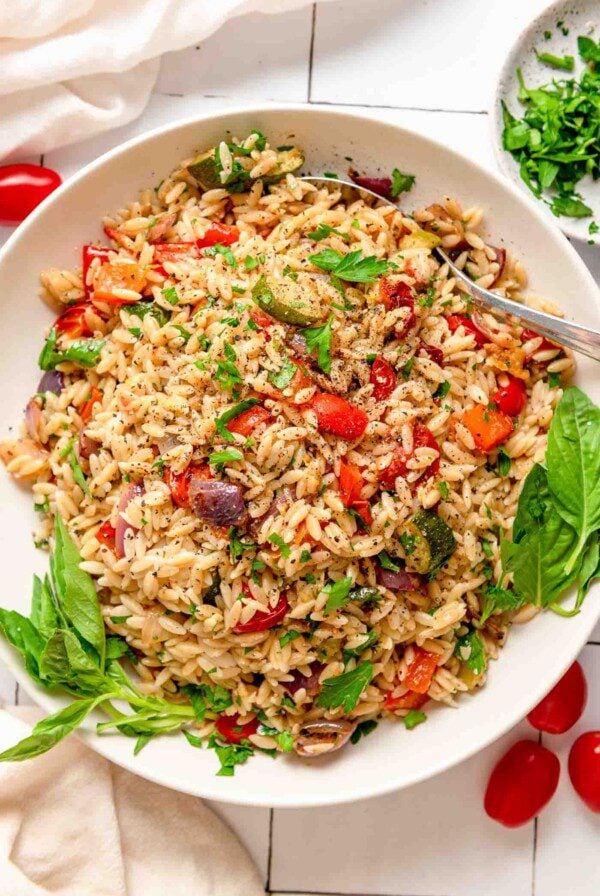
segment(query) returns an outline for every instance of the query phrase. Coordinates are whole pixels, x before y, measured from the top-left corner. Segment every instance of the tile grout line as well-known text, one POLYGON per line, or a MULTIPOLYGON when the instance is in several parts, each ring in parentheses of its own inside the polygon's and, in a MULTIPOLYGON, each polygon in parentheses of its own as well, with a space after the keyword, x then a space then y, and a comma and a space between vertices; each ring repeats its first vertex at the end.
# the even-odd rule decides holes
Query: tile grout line
MULTIPOLYGON (((286 889, 278 889, 272 892, 282 896, 306 896, 365 896, 364 890, 359 893, 332 891, 322 891, 308 890, 301 888, 297 888, 292 890, 286 889)), ((410 896, 410 894, 393 894, 389 893, 385 894, 380 893, 378 894, 366 894, 366 896, 410 896)), ((440 894, 440 896, 446 896, 446 894, 440 894)))
POLYGON ((317 4, 313 2, 312 6, 311 19, 311 31, 309 47, 308 70, 307 98, 307 102, 311 103, 312 84, 315 38, 316 26, 317 4))
POLYGON ((272 860, 273 842, 274 808, 269 808, 269 834, 267 860, 267 873, 265 887, 266 893, 270 893, 271 889, 270 885, 271 883, 272 860))

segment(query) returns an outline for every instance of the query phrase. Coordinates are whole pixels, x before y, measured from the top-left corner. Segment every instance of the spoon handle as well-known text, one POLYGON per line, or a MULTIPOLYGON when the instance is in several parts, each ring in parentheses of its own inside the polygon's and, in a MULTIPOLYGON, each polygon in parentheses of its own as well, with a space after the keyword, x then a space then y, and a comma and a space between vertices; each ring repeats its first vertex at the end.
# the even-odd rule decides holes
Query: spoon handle
POLYGON ((501 320, 510 316, 531 325, 539 334, 600 362, 600 332, 573 322, 567 321, 502 297, 489 290, 482 288, 468 278, 466 274, 457 267, 443 250, 437 248, 433 250, 441 261, 448 264, 453 273, 465 284, 468 293, 479 306, 490 311, 501 320))

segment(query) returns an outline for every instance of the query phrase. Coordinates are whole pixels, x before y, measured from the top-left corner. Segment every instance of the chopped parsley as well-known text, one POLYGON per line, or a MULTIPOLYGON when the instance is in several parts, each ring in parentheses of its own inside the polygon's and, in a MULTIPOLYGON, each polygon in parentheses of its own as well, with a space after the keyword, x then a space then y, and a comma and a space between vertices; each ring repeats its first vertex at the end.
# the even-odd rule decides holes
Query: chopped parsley
POLYGON ((511 459, 509 455, 501 448, 500 448, 498 452, 498 468, 497 466, 498 473, 501 477, 505 477, 509 475, 511 467, 511 459))
POLYGON ((350 600, 349 594, 353 584, 353 580, 349 576, 336 581, 329 581, 322 591, 327 594, 328 598, 325 607, 325 614, 330 613, 340 608, 350 600))
POLYGON ((331 235, 332 233, 344 239, 349 240, 350 236, 349 234, 338 230, 325 224, 322 223, 318 225, 317 230, 307 233, 308 237, 317 242, 321 241, 331 235))
POLYGON ((172 286, 161 289, 161 293, 169 304, 173 306, 177 305, 179 302, 179 297, 176 288, 172 286))
POLYGON ((481 674, 486 668, 486 660, 484 647, 482 642, 478 635, 475 631, 469 631, 468 633, 458 638, 456 644, 455 653, 461 661, 465 662, 469 669, 477 675, 481 674))
POLYGON ((209 464, 214 465, 219 471, 223 468, 225 464, 236 461, 243 460, 244 456, 240 450, 236 448, 230 448, 220 451, 211 453, 208 458, 209 464))
POLYGON ((281 368, 275 373, 268 373, 268 380, 278 389, 282 390, 289 386, 295 375, 298 369, 294 363, 288 360, 285 360, 281 368))
POLYGON ((224 258, 231 268, 237 268, 238 264, 231 248, 220 243, 214 245, 204 249, 204 255, 207 257, 213 257, 220 255, 224 258))
POLYGON ((347 713, 351 712, 355 708, 362 693, 372 680, 374 673, 374 668, 371 662, 365 661, 352 670, 325 680, 322 684, 322 689, 316 701, 317 706, 329 709, 334 709, 340 707, 347 713))
POLYGON ((248 409, 260 403, 259 398, 250 398, 236 404, 228 410, 224 412, 221 416, 215 419, 215 425, 218 432, 224 440, 231 443, 235 441, 234 435, 227 429, 227 424, 248 409))
POLYGON ((245 270, 249 272, 257 268, 259 264, 259 260, 250 255, 247 255, 244 260, 244 264, 245 270))
POLYGON ((322 270, 333 274, 340 279, 348 282, 371 283, 390 269, 390 264, 384 260, 380 260, 375 256, 363 257, 361 249, 342 255, 329 247, 320 252, 308 258, 314 266, 322 270))
POLYGON ((374 720, 364 720, 366 721, 359 722, 356 727, 350 738, 350 742, 353 744, 357 744, 361 738, 366 736, 376 729, 378 726, 378 722, 374 720))
POLYGON ((288 631, 283 635, 279 639, 279 643, 281 647, 285 647, 289 643, 302 636, 302 632, 292 629, 288 631))
POLYGON ((411 730, 418 725, 426 721, 427 717, 424 712, 416 710, 409 710, 403 720, 405 726, 407 730, 411 730))
POLYGON ((331 350, 332 328, 334 317, 332 313, 325 325, 318 327, 305 329, 300 331, 305 338, 308 352, 312 354, 317 349, 317 361, 319 366, 325 373, 329 375, 331 371, 331 350))
POLYGON ((411 189, 415 182, 415 176, 401 172, 398 168, 394 168, 392 172, 392 177, 391 194, 393 198, 396 198, 400 193, 408 191, 411 189))
POLYGON ((267 539, 270 543, 279 548, 280 553, 281 557, 285 559, 290 556, 291 550, 289 546, 285 542, 277 533, 271 533, 267 539))

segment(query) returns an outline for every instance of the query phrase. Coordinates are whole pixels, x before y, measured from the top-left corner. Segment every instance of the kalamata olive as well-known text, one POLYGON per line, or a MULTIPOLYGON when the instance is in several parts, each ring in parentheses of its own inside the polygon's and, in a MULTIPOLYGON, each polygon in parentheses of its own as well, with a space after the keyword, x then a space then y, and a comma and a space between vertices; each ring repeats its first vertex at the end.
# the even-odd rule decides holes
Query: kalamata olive
POLYGON ((297 754, 305 758, 316 757, 334 752, 346 744, 356 727, 357 723, 343 719, 335 721, 321 720, 309 723, 303 727, 294 744, 294 749, 297 754))

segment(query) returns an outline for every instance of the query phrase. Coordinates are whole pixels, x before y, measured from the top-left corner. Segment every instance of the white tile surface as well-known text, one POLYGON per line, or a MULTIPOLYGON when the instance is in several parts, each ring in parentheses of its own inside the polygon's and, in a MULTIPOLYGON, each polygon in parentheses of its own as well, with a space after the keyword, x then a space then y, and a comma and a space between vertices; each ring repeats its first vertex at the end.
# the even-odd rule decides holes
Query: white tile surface
POLYGON ((307 810, 275 810, 271 884, 274 889, 383 894, 421 896, 446 893, 455 896, 529 896, 531 889, 531 861, 533 845, 533 824, 511 831, 502 830, 483 813, 482 798, 487 777, 494 763, 520 732, 527 735, 531 729, 524 725, 469 761, 432 780, 392 795, 351 805, 307 810))
MULTIPOLYGON (((495 170, 485 114, 496 69, 521 28, 548 0, 503 0, 485 4, 476 0, 348 0, 317 5, 311 66, 312 7, 275 17, 249 15, 231 23, 199 49, 192 48, 165 56, 151 104, 135 123, 49 155, 44 160, 66 178, 112 147, 151 128, 182 118, 243 103, 306 102, 341 103, 429 136, 495 170)), ((596 896, 600 891, 598 852, 600 821, 585 809, 573 793, 564 770, 557 797, 540 818, 534 852, 534 825, 509 832, 488 820, 481 806, 486 777, 499 754, 521 732, 532 735, 525 722, 503 740, 450 772, 399 794, 340 808, 276 811, 212 804, 246 844, 274 896, 321 893, 372 896, 531 896, 535 874, 535 896, 596 896)), ((588 646, 583 657, 590 683, 590 704, 580 730, 600 726, 600 648, 588 646)), ((6 670, 0 669, 0 700, 30 702, 6 670)), ((584 245, 579 251, 593 273, 600 280, 600 252, 584 245)), ((572 735, 545 741, 566 761, 572 735)), ((11 230, 0 227, 0 246, 11 230)), ((600 645, 600 624, 592 636, 600 645)))
POLYGON ((535 868, 535 883, 537 896, 561 896, 568 893, 572 896, 587 896, 600 893, 600 815, 591 813, 572 789, 568 774, 567 765, 570 747, 576 738, 585 731, 600 730, 600 646, 590 646, 585 649, 580 659, 586 673, 589 685, 588 705, 582 718, 572 730, 560 736, 543 735, 542 743, 557 754, 561 762, 561 778, 556 796, 539 818, 535 868))
POLYGON ((479 0, 380 0, 365 5, 364 0, 349 0, 330 4, 319 4, 317 9, 311 91, 311 100, 319 101, 418 108, 482 111, 489 106, 496 73, 520 30, 531 18, 548 5, 547 0, 506 0, 484 3, 479 0))

